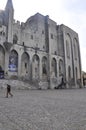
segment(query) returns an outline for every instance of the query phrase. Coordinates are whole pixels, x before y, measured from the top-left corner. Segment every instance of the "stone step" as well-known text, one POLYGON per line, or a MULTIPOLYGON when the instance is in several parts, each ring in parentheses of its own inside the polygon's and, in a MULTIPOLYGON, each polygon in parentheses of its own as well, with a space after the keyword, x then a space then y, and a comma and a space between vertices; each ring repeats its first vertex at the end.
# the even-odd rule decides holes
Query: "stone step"
POLYGON ((29 84, 29 82, 27 82, 19 80, 10 80, 4 79, 0 79, 0 89, 3 89, 7 87, 7 84, 10 84, 13 90, 14 89, 21 89, 19 90, 26 89, 37 89, 35 85, 29 84))

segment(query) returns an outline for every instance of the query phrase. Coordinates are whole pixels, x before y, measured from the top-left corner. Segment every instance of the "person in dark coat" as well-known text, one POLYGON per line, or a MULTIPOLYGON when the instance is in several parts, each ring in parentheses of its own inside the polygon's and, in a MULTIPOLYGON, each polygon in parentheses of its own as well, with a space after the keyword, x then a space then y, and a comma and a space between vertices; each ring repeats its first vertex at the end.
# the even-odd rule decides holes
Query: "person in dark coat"
POLYGON ((57 86, 56 85, 55 89, 60 89, 65 88, 66 82, 64 82, 64 79, 62 75, 61 83, 57 86))
POLYGON ((6 97, 7 99, 9 94, 12 98, 13 96, 13 94, 11 92, 11 85, 7 84, 7 88, 6 97))

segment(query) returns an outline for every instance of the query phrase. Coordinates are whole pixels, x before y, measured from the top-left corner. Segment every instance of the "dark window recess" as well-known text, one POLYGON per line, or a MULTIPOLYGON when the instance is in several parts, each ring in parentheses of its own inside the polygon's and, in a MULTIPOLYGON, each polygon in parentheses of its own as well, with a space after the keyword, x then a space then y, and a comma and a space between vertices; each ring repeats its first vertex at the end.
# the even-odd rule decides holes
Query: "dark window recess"
POLYGON ((17 44, 18 38, 16 34, 14 34, 13 37, 13 44, 17 44))
POLYGON ((43 66, 43 74, 47 74, 46 67, 47 66, 43 66))
POLYGON ((42 30, 42 34, 44 34, 44 30, 42 30))
POLYGON ((31 39, 33 39, 33 35, 31 35, 31 39))
POLYGON ((2 35, 2 31, 1 30, 0 35, 2 35))
POLYGON ((53 34, 51 34, 51 39, 53 39, 53 34))
POLYGON ((24 43, 23 41, 23 45, 24 47, 24 43))
POLYGON ((0 70, 0 79, 3 79, 4 77, 4 71, 2 70, 0 70))
POLYGON ((55 55, 57 55, 57 52, 55 50, 55 55))
POLYGON ((25 63, 25 68, 27 68, 27 63, 25 63))
POLYGON ((45 49, 45 46, 43 46, 43 49, 45 49))
POLYGON ((5 32, 3 32, 3 36, 5 36, 5 32))

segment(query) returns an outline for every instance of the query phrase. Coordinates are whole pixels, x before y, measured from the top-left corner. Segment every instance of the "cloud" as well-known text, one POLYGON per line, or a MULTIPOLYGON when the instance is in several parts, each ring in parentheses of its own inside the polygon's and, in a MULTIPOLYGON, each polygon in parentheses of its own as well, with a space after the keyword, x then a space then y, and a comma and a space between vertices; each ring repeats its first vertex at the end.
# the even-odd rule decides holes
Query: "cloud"
POLYGON ((63 2, 63 6, 64 6, 66 10, 79 13, 82 12, 84 12, 85 11, 86 13, 86 0, 80 1, 82 0, 74 0, 68 1, 70 0, 64 0, 63 2))

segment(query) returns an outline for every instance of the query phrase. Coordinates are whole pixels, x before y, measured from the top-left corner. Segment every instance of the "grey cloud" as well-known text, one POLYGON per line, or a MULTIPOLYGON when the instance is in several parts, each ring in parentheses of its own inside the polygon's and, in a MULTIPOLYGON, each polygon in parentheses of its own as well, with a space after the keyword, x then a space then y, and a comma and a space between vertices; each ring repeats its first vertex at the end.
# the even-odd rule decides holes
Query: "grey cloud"
POLYGON ((74 0, 68 1, 70 0, 64 0, 63 5, 63 6, 65 9, 66 10, 72 12, 70 11, 79 13, 82 12, 86 12, 86 0, 80 1, 82 0, 74 0))

